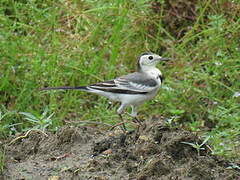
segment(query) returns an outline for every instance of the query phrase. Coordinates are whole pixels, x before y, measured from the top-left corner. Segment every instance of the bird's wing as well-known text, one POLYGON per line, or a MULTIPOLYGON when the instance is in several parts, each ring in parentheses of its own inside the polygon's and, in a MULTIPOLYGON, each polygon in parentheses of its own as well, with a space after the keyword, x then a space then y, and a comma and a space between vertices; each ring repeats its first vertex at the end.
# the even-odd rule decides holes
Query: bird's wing
POLYGON ((115 83, 119 85, 117 86, 120 87, 142 92, 150 92, 154 90, 158 87, 158 84, 156 80, 152 78, 145 74, 137 72, 123 76, 119 77, 120 78, 115 79, 115 83))
POLYGON ((145 94, 154 90, 158 87, 158 83, 152 78, 147 76, 147 75, 137 72, 135 72, 112 80, 94 84, 88 86, 88 88, 105 91, 114 93, 131 94, 145 94))

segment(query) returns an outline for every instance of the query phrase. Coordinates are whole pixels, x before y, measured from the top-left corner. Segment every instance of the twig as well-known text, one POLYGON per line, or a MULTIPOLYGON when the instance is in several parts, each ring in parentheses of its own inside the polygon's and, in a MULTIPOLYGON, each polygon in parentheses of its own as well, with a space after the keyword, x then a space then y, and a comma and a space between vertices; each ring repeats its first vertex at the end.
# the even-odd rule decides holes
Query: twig
POLYGON ((82 124, 86 123, 87 124, 91 124, 102 125, 112 127, 112 125, 110 124, 105 123, 101 122, 89 121, 80 121, 74 122, 70 121, 66 121, 64 122, 78 124, 82 123, 82 124))
POLYGON ((28 130, 25 134, 26 135, 20 136, 12 140, 8 145, 10 145, 17 141, 17 140, 25 138, 31 133, 29 132, 35 131, 40 132, 47 137, 49 136, 44 132, 40 130, 36 129, 30 129, 32 130, 28 130))

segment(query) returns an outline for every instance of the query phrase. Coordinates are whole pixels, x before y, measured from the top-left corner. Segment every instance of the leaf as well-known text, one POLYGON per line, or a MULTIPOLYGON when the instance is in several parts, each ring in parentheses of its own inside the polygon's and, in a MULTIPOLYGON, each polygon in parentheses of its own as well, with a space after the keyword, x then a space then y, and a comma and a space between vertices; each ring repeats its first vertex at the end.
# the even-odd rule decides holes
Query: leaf
POLYGON ((55 113, 54 112, 46 118, 46 120, 50 120, 51 118, 55 113))
POLYGON ((208 140, 209 140, 210 136, 207 136, 201 144, 200 147, 204 145, 204 143, 205 145, 208 140))
POLYGON ((177 115, 183 114, 185 111, 184 110, 176 109, 170 109, 170 113, 177 115))
POLYGON ((189 145, 195 148, 197 148, 197 145, 193 143, 185 142, 181 142, 181 143, 189 145))
POLYGON ((46 116, 48 112, 48 108, 46 107, 44 110, 44 111, 41 116, 41 120, 42 119, 46 116))
POLYGON ((30 118, 35 119, 36 119, 36 117, 30 113, 26 112, 22 112, 18 113, 21 114, 30 118))

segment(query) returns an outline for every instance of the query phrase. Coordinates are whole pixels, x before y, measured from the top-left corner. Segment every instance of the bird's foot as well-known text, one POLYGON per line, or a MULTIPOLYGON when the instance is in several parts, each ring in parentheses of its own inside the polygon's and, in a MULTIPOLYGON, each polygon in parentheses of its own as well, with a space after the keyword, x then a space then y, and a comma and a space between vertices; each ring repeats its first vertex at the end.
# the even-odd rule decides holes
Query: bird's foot
POLYGON ((114 125, 110 128, 110 132, 111 131, 115 128, 119 126, 120 126, 123 132, 126 133, 127 131, 126 127, 124 122, 120 122, 122 123, 118 123, 114 125))
POLYGON ((127 129, 125 125, 125 123, 121 114, 119 114, 120 120, 123 122, 119 123, 118 123, 111 127, 110 130, 113 130, 115 127, 120 126, 124 134, 128 133, 127 132, 127 129))
POLYGON ((146 124, 138 119, 137 117, 134 117, 132 121, 133 121, 133 122, 138 124, 138 127, 142 127, 140 128, 144 130, 146 128, 146 124))
POLYGON ((134 117, 132 121, 135 123, 138 123, 141 127, 142 123, 137 117, 134 117))

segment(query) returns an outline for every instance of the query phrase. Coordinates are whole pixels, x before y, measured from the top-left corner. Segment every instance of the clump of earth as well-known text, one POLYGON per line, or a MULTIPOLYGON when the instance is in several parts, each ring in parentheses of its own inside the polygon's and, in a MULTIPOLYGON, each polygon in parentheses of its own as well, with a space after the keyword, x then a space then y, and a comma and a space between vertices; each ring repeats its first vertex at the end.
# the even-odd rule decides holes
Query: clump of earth
POLYGON ((124 133, 119 130, 104 131, 96 127, 75 127, 67 126, 60 129, 55 133, 45 133, 38 131, 31 131, 27 135, 18 137, 10 143, 6 142, 4 146, 6 159, 5 168, 1 178, 4 179, 17 179, 26 180, 30 179, 47 180, 73 179, 80 180, 164 180, 234 180, 240 178, 240 171, 234 167, 239 166, 220 157, 211 155, 211 148, 206 144, 201 148, 205 148, 199 152, 190 145, 182 142, 197 143, 201 144, 202 140, 198 136, 191 132, 182 129, 174 128, 164 125, 160 120, 155 118, 146 122, 146 126, 139 127, 139 130, 135 130, 124 133))

